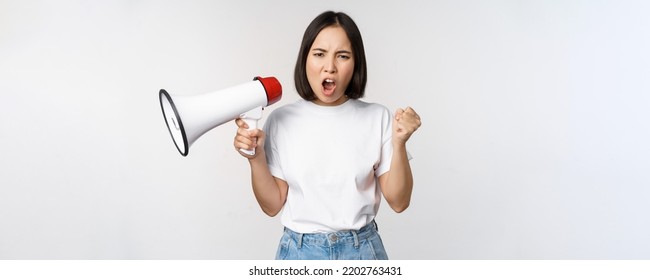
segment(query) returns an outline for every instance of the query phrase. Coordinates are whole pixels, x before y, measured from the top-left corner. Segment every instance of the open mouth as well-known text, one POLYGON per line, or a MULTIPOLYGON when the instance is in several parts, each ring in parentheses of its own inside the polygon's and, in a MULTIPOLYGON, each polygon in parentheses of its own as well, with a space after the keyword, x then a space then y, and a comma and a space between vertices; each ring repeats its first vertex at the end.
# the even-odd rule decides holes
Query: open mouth
POLYGON ((322 84, 323 86, 323 93, 326 95, 332 95, 336 87, 336 82, 332 79, 325 79, 322 84))

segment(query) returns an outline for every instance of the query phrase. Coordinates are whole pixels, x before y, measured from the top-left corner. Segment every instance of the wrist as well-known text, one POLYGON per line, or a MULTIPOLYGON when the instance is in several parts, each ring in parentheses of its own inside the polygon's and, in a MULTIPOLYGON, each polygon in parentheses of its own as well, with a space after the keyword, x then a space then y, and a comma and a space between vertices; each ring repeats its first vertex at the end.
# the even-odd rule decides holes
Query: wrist
POLYGON ((256 149, 255 154, 253 157, 248 157, 248 160, 251 165, 258 163, 265 162, 266 160, 266 158, 265 153, 263 149, 256 149))
POLYGON ((405 150, 406 148, 406 141, 404 140, 393 138, 392 145, 394 150, 401 150, 401 149, 405 150))
POLYGON ((396 152, 406 152, 406 141, 393 140, 393 151, 396 152))

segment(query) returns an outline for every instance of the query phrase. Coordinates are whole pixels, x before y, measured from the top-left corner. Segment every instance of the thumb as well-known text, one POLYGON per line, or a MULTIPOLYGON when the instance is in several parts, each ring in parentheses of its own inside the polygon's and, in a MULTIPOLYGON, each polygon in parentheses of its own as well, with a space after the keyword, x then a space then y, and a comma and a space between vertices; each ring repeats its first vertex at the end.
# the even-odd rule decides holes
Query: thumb
POLYGON ((398 108, 395 113, 395 120, 399 120, 404 112, 405 111, 401 108, 398 108))
POLYGON ((266 136, 264 131, 260 129, 255 129, 251 130, 251 137, 255 138, 254 143, 255 146, 258 147, 263 148, 265 139, 266 136))

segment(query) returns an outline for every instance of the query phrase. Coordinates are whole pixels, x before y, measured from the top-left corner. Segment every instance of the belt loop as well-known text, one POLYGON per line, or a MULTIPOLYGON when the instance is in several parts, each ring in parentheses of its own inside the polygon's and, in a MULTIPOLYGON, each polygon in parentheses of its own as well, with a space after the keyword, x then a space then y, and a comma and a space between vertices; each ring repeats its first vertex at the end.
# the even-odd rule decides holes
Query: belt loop
POLYGON ((359 247, 359 241, 358 234, 356 230, 351 230, 352 236, 353 234, 354 241, 354 245, 355 249, 358 249, 359 247))
POLYGON ((375 220, 371 221, 373 222, 375 229, 378 233, 379 230, 378 229, 378 226, 375 220))
POLYGON ((298 238, 298 242, 297 246, 299 250, 300 249, 302 245, 303 239, 303 235, 304 235, 303 233, 299 233, 297 237, 298 238))

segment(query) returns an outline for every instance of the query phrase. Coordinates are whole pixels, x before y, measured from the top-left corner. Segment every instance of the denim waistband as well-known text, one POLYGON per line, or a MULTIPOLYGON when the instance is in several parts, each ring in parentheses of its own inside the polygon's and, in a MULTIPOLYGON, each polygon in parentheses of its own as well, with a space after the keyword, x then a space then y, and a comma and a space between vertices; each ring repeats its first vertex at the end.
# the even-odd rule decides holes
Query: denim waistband
POLYGON ((376 223, 374 220, 359 230, 349 230, 327 233, 301 233, 295 232, 285 227, 284 230, 285 234, 288 234, 291 238, 295 240, 299 248, 304 244, 307 244, 319 246, 334 246, 341 243, 350 243, 357 247, 359 246, 359 240, 367 239, 373 235, 377 234, 378 228, 376 223))

